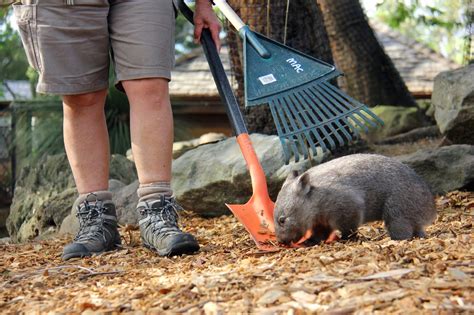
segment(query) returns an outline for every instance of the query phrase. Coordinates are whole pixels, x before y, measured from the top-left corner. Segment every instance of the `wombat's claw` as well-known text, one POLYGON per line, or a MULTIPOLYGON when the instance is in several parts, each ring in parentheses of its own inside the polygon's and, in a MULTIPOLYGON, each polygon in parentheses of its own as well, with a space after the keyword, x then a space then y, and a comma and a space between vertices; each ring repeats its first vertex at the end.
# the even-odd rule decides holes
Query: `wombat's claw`
POLYGON ((304 247, 309 246, 304 243, 312 237, 312 230, 310 229, 308 230, 307 230, 305 234, 298 242, 294 243, 292 243, 292 247, 304 247))
POLYGON ((328 237, 325 241, 324 243, 329 244, 333 242, 337 242, 336 241, 340 240, 340 237, 338 236, 336 231, 333 231, 328 237))

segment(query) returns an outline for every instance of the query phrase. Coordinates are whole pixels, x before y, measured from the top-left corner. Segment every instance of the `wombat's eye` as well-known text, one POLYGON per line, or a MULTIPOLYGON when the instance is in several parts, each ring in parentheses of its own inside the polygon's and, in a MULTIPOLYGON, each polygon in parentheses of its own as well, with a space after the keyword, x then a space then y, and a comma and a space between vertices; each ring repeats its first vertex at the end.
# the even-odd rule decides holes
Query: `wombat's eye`
POLYGON ((286 220, 286 217, 282 216, 281 215, 278 219, 278 223, 281 225, 285 225, 284 224, 286 220))

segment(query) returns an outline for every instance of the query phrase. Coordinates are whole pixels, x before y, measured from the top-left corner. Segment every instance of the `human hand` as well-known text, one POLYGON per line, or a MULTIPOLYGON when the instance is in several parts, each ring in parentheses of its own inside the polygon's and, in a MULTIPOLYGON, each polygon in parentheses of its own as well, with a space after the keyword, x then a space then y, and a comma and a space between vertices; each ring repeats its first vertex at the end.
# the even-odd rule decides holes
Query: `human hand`
POLYGON ((194 15, 194 26, 195 24, 194 33, 194 39, 197 44, 200 40, 203 28, 207 28, 211 31, 212 38, 219 52, 221 45, 219 35, 221 28, 220 23, 212 8, 212 3, 208 0, 196 0, 196 7, 194 15))

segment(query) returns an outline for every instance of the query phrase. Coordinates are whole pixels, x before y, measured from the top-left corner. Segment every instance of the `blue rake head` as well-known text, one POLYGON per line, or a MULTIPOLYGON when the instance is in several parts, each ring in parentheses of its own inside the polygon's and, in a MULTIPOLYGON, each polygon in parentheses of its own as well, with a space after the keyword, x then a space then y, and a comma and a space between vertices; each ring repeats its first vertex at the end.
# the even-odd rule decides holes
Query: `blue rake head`
POLYGON ((244 40, 245 92, 246 106, 269 104, 279 137, 283 147, 287 165, 293 155, 297 163, 302 155, 305 159, 318 154, 318 146, 322 152, 348 144, 359 137, 360 131, 368 132, 369 128, 383 125, 383 121, 372 112, 363 104, 352 98, 328 82, 328 81, 342 74, 331 65, 267 38, 261 34, 253 33, 247 29, 242 36, 244 40), (268 52, 263 58, 260 50, 255 49, 253 45, 248 45, 247 37, 255 41, 255 37, 268 52))

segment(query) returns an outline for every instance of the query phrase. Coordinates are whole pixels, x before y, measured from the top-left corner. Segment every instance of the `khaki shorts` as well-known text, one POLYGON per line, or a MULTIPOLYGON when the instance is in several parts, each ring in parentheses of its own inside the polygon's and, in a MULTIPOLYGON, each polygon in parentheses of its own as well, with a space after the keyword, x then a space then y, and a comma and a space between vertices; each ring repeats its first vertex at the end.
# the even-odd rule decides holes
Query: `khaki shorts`
POLYGON ((39 74, 37 92, 64 95, 78 94, 100 90, 108 87, 110 57, 113 62, 116 82, 121 89, 120 81, 144 78, 160 77, 170 80, 170 73, 174 63, 174 51, 175 11, 172 0, 37 0, 30 4, 24 0, 23 4, 17 3, 13 5, 16 19, 29 63, 39 74))

